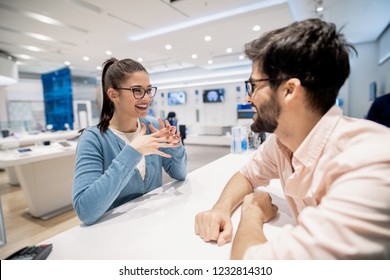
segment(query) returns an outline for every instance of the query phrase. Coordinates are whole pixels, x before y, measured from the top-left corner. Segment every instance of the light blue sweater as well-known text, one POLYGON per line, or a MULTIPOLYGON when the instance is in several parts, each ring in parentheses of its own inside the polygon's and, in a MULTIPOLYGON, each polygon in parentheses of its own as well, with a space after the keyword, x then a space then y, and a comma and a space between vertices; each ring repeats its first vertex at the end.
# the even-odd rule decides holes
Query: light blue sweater
MULTIPOLYGON (((181 143, 179 147, 160 149, 165 152, 173 156, 170 158, 165 158, 158 155, 149 155, 145 156, 146 173, 144 181, 136 167, 142 158, 142 155, 130 145, 126 145, 124 141, 118 137, 109 129, 102 135, 97 126, 93 126, 84 130, 78 141, 76 153, 76 162, 73 191, 73 206, 78 216, 85 224, 90 225, 94 223, 107 211, 159 187, 162 185, 162 167, 173 178, 179 180, 185 180, 187 173, 187 154, 181 143)), ((147 124, 151 123, 154 127, 159 128, 158 122, 155 118, 147 117, 139 120, 147 126, 147 134, 151 134, 147 124)))

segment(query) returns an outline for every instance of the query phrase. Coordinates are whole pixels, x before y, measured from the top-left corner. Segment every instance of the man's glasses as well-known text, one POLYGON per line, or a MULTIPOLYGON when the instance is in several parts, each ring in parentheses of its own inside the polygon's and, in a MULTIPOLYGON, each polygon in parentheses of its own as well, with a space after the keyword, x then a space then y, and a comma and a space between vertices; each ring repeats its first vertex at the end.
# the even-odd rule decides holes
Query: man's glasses
POLYGON ((259 82, 275 80, 279 80, 281 79, 265 78, 263 79, 250 79, 246 81, 245 80, 245 85, 247 93, 249 97, 253 97, 252 96, 256 87, 255 83, 259 83, 259 82))
POLYGON ((145 89, 141 87, 133 87, 129 88, 116 88, 114 89, 128 90, 132 91, 134 98, 139 99, 141 99, 147 94, 149 98, 153 98, 155 95, 157 91, 157 87, 150 87, 146 89, 145 89))

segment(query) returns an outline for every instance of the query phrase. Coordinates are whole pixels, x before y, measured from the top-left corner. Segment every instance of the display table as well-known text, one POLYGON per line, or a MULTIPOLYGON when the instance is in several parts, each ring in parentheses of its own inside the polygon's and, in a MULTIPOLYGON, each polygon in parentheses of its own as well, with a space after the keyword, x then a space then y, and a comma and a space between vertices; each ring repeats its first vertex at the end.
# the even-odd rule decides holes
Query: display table
POLYGON ((41 143, 47 141, 66 140, 70 140, 74 138, 79 134, 77 130, 70 130, 66 131, 46 132, 34 134, 24 133, 18 134, 4 138, 0 138, 0 150, 14 149, 25 146, 29 146, 41 143))
POLYGON ((14 167, 7 167, 6 166, 5 171, 8 177, 8 184, 15 186, 18 186, 20 183, 16 173, 16 171, 14 167))
MULTIPOLYGON (((74 138, 79 134, 77 130, 70 130, 66 131, 46 132, 33 134, 29 133, 21 133, 17 134, 4 138, 0 139, 0 150, 13 150, 22 147, 36 145, 41 145, 45 142, 57 141, 62 140, 70 140, 74 138)), ((8 183, 11 185, 19 185, 20 183, 14 166, 10 166, 5 168, 8 178, 8 183)))
POLYGON ((29 213, 35 217, 46 219, 70 209, 72 200, 72 191, 75 160, 75 152, 77 143, 74 141, 59 141, 46 146, 33 146, 10 150, 0 151, 0 168, 14 168, 26 198, 29 213))
MULTIPOLYGON (((214 243, 204 242, 194 231, 195 216, 199 212, 210 209, 217 199, 226 183, 230 178, 251 155, 247 154, 230 154, 190 173, 185 181, 181 182, 176 181, 167 184, 157 189, 106 213, 97 223, 91 226, 80 225, 70 229, 43 242, 53 244, 53 249, 48 259, 132 259, 136 260, 159 259, 163 260, 228 259, 230 255, 231 243, 219 247, 214 243)), ((275 236, 280 232, 281 226, 293 222, 282 194, 278 181, 274 181, 267 189, 272 193, 273 200, 279 207, 279 215, 271 222, 266 224, 264 230, 268 238, 275 236)), ((232 219, 236 229, 239 219, 240 211, 236 211, 232 219)))

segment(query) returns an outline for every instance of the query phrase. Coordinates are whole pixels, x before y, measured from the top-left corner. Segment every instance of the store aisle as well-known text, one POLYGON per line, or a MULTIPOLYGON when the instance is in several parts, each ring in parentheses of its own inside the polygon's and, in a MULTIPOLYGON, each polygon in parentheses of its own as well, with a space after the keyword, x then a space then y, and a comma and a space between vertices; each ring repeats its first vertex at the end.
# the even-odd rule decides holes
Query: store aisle
MULTIPOLYGON (((0 171, 0 192, 7 237, 7 245, 0 247, 0 259, 3 259, 12 253, 25 246, 30 245, 37 244, 63 231, 80 224, 80 221, 73 210, 68 211, 62 214, 47 220, 43 220, 34 218, 29 215, 26 210, 27 206, 21 186, 12 186, 7 183, 8 179, 5 171, 0 171)), ((222 146, 186 145, 188 157, 188 166, 190 172, 229 153, 230 153, 230 147, 222 146)), ((163 173, 163 184, 172 180, 169 176, 163 173)))
MULTIPOLYGON (((190 172, 199 168, 210 162, 211 162, 229 153, 230 153, 230 147, 224 146, 215 146, 193 145, 185 145, 186 149, 188 158, 188 168, 189 172, 190 172)), ((173 180, 163 171, 163 184, 173 180)))

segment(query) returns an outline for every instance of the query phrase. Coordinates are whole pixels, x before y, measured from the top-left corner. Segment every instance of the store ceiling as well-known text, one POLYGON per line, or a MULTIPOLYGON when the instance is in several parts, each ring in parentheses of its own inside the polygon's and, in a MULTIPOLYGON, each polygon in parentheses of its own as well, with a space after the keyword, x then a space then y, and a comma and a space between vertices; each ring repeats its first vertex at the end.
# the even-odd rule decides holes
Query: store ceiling
MULTIPOLYGON (((73 74, 81 76, 100 76, 100 72, 97 68, 109 57, 142 59, 142 62, 157 80, 170 79, 169 83, 175 83, 190 76, 199 80, 214 78, 220 76, 248 76, 251 63, 246 59, 239 59, 245 43, 256 38, 263 32, 286 25, 294 21, 316 16, 314 0, 156 0, 0 0, 0 50, 9 53, 19 61, 19 71, 23 73, 45 73, 64 67, 64 62, 68 61, 73 74), (254 25, 260 25, 260 31, 252 31, 254 25), (207 42, 203 39, 207 35, 212 36, 211 41, 207 42), (170 51, 165 48, 168 43, 173 47, 170 51), (107 50, 112 51, 111 55, 105 54, 107 50), (197 55, 196 59, 191 58, 193 54, 197 55), (166 33, 157 35, 161 30, 166 33), (227 52, 226 48, 231 48, 231 52, 227 52), (82 60, 87 56, 89 61, 82 60)), ((390 22, 390 0, 323 0, 323 19, 335 22, 340 27, 344 25, 344 32, 352 43, 375 41, 390 22)))

